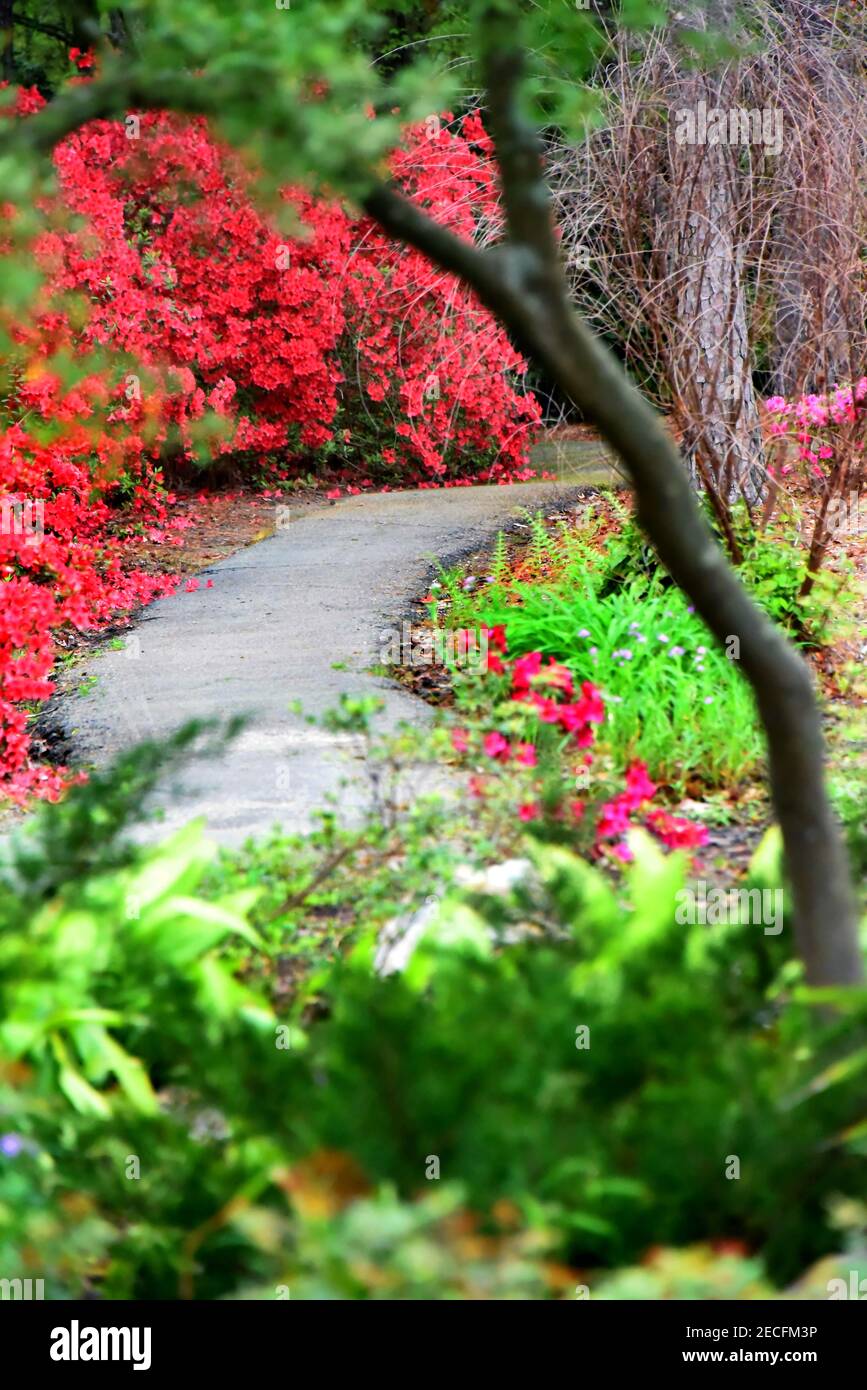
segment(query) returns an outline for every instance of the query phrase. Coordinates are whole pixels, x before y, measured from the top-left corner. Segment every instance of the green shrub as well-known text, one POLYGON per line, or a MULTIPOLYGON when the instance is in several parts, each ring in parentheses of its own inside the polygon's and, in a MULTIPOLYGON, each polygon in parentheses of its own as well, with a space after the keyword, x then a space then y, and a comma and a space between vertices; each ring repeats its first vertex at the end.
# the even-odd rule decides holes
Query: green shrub
POLYGON ((683 867, 644 844, 628 877, 631 912, 593 870, 559 847, 531 848, 542 888, 509 906, 498 897, 447 911, 448 941, 420 948, 404 976, 380 980, 371 974, 369 953, 362 947, 334 972, 323 993, 327 1015, 310 1035, 310 1059, 328 1081, 312 1094, 306 1117, 326 1144, 353 1154, 373 1180, 393 1180, 405 1196, 422 1187, 428 1156, 437 1155, 444 1180, 464 1183, 471 1206, 485 1209, 502 1197, 516 1202, 528 1220, 557 1228, 570 1262, 613 1265, 633 1259, 649 1245, 735 1236, 764 1251, 773 1277, 786 1279, 830 1246, 825 1206, 836 1192, 864 1194, 863 1136, 851 1147, 841 1133, 861 1114, 857 1066, 812 1079, 855 1043, 863 1047, 864 994, 850 997, 860 1015, 823 1023, 796 988, 780 942, 755 926, 680 927, 672 910, 683 867), (494 950, 486 928, 502 929, 509 920, 545 924, 546 935, 494 950), (576 1028, 590 1028, 590 1048, 576 1048, 576 1028), (739 1179, 725 1177, 732 1155, 741 1163, 739 1179))
MULTIPOLYGON (((752 694, 735 661, 727 658, 680 591, 670 584, 658 567, 636 569, 629 541, 619 536, 604 551, 591 547, 592 528, 584 538, 564 531, 556 551, 563 565, 552 577, 513 584, 499 566, 493 571, 493 582, 468 595, 457 575, 445 577, 452 602, 449 623, 455 626, 505 626, 511 655, 537 650, 569 667, 579 681, 592 680, 605 696, 607 718, 596 739, 601 752, 609 751, 619 769, 636 757, 647 761, 651 777, 680 789, 692 773, 714 783, 738 781, 755 771, 763 756, 763 744, 752 694)), ((478 682, 464 682, 457 672, 458 697, 479 698, 478 682)), ((549 540, 537 525, 534 544, 542 548, 549 540)))
MULTIPOLYGON (((735 1239, 760 1256, 777 1285, 838 1246, 832 1203, 864 1204, 867 1137, 862 1088, 867 1058, 865 993, 851 990, 826 1017, 800 987, 786 941, 755 926, 680 927, 673 912, 684 864, 637 839, 635 862, 618 888, 562 847, 528 844, 532 870, 511 892, 450 891, 404 973, 382 977, 373 970, 379 918, 305 966, 286 1014, 276 1017, 258 984, 287 942, 250 927, 274 861, 256 884, 255 851, 248 850, 235 879, 216 871, 195 826, 152 849, 125 845, 120 833, 159 759, 151 748, 142 778, 127 758, 118 790, 110 778, 40 812, 33 830, 13 841, 0 875, 8 889, 0 904, 0 1260, 9 1277, 44 1277, 48 1297, 244 1297, 294 1284, 303 1297, 538 1296, 563 1290, 556 1268, 607 1270, 639 1260, 648 1247, 735 1239), (741 1177, 725 1177, 734 1155, 741 1177)), ((754 872, 779 881, 774 855, 766 849, 754 872)))

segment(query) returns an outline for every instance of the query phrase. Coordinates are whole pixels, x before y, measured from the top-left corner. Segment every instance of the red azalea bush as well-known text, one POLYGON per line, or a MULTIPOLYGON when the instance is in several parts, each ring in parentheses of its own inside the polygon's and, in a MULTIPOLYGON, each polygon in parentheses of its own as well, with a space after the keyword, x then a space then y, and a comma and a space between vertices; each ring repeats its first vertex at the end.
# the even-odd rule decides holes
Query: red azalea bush
MULTIPOLYGON (((125 568, 124 538, 142 530, 161 539, 172 528, 160 459, 193 457, 199 423, 220 423, 209 435, 216 453, 283 462, 328 460, 369 473, 375 465, 403 482, 463 481, 466 474, 505 481, 526 475, 526 444, 540 413, 535 397, 519 388, 525 367, 503 333, 471 293, 410 250, 393 246, 371 222, 297 188, 283 190, 299 224, 297 236, 281 237, 250 201, 248 176, 238 160, 215 143, 203 121, 154 112, 118 122, 95 121, 64 140, 54 153, 60 194, 42 205, 47 225, 31 247, 46 280, 29 317, 3 325, 15 348, 6 361, 5 432, 0 435, 0 566, 0 792, 20 800, 31 792, 56 795, 62 776, 32 763, 27 706, 50 695, 55 633, 60 627, 93 628, 172 588, 172 581, 125 568), (82 377, 90 353, 125 354, 128 370, 114 381, 103 365, 82 377), (77 362, 78 384, 63 385, 58 354, 77 362), (85 297, 84 317, 69 294, 85 297)), ((466 237, 498 234, 500 219, 491 147, 477 116, 459 124, 412 129, 393 161, 393 175, 410 195, 466 237)), ((28 117, 45 104, 37 89, 19 89, 5 116, 28 117)), ((89 55, 74 54, 78 70, 89 71, 89 55)))
MULTIPOLYGON (((20 803, 31 794, 56 796, 63 783, 62 771, 40 766, 31 755, 29 718, 33 705, 51 695, 56 633, 62 628, 93 629, 174 587, 171 578, 151 576, 126 566, 124 542, 149 525, 161 534, 182 523, 169 517, 170 501, 154 458, 166 431, 172 405, 156 388, 150 401, 129 398, 125 385, 112 385, 103 369, 89 371, 86 353, 76 344, 67 312, 53 302, 50 289, 42 293, 30 318, 17 319, 5 311, 0 325, 12 346, 2 364, 4 384, 0 414, 0 793, 20 803), (73 384, 65 384, 58 368, 63 355, 78 351, 73 384), (117 500, 125 502, 124 521, 120 521, 117 500)), ((19 91, 12 112, 28 115, 43 103, 37 92, 19 91)), ((12 254, 15 208, 4 205, 2 254, 12 254)))
MULTIPOLYGON (((518 388, 527 368, 502 329, 466 286, 433 266, 416 250, 397 246, 366 218, 352 228, 352 250, 346 276, 346 310, 344 416, 353 432, 386 463, 421 479, 461 478, 471 468, 478 480, 516 481, 533 475, 526 465, 529 439, 542 414, 533 393, 518 388)), ((502 227, 492 144, 476 114, 450 127, 435 119, 406 132, 404 144, 391 161, 395 184, 443 225, 466 240, 497 238, 502 227)))
MULTIPOLYGON (((41 239, 40 254, 53 267, 56 290, 85 290, 94 308, 83 338, 89 343, 122 348, 146 363, 170 363, 185 369, 186 410, 195 417, 208 407, 233 418, 232 434, 218 446, 223 453, 278 454, 315 465, 319 449, 368 473, 375 466, 406 482, 467 475, 507 480, 525 476, 529 432, 541 416, 536 398, 517 388, 525 368, 503 331, 469 291, 411 249, 395 247, 369 219, 353 220, 343 207, 292 187, 282 194, 297 216, 300 234, 289 238, 275 232, 249 198, 247 177, 238 160, 212 141, 205 122, 154 112, 120 122, 95 121, 65 140, 54 154, 65 208, 87 219, 85 231, 54 231, 41 239)), ((455 231, 472 238, 482 225, 496 236, 500 217, 491 146, 478 117, 470 115, 459 126, 411 129, 392 161, 396 183, 455 231)))
MULTIPOLYGON (((46 699, 54 689, 49 678, 55 657, 54 633, 64 625, 83 630, 95 628, 174 587, 171 579, 127 570, 122 563, 123 541, 109 534, 114 514, 105 499, 112 485, 98 474, 111 452, 106 440, 94 439, 81 427, 46 443, 18 423, 7 428, 0 438, 0 732, 0 794, 22 802, 28 794, 56 795, 62 784, 62 774, 34 763, 30 756, 27 704, 46 699)), ((150 519, 166 513, 151 489, 143 487, 135 503, 137 513, 150 519)))
POLYGON ((87 218, 85 230, 46 233, 38 247, 45 263, 53 266, 54 289, 85 291, 93 308, 82 339, 88 344, 122 349, 145 364, 172 364, 181 390, 177 419, 200 417, 207 407, 232 419, 232 434, 219 445, 222 451, 266 453, 292 447, 315 448, 330 439, 340 377, 335 348, 342 329, 340 271, 349 249, 348 224, 342 210, 317 204, 301 191, 290 196, 310 237, 287 244, 264 222, 247 197, 243 172, 209 137, 205 122, 156 113, 131 118, 136 126, 98 120, 82 128, 59 146, 54 157, 65 207, 87 218))
MULTIPOLYGON (((525 822, 576 823, 584 819, 587 802, 571 797, 571 786, 588 787, 592 757, 585 751, 594 743, 595 729, 605 718, 603 696, 591 682, 584 681, 576 692, 571 670, 536 650, 510 661, 505 627, 487 628, 487 672, 498 681, 498 688, 492 689, 490 704, 502 710, 502 723, 509 723, 510 708, 520 707, 522 733, 526 731, 525 714, 559 734, 557 746, 548 760, 555 772, 553 790, 550 776, 538 777, 532 800, 525 795, 516 808, 519 819, 525 822)), ((648 807, 658 789, 649 778, 645 763, 636 760, 626 769, 624 790, 609 800, 602 799, 594 806, 595 822, 592 852, 596 858, 611 857, 625 862, 632 858, 625 834, 640 823, 670 849, 695 849, 706 843, 706 828, 657 807, 648 807)), ((536 770, 540 767, 539 734, 534 741, 513 737, 499 729, 471 732, 466 728, 455 728, 452 733, 453 749, 463 757, 480 753, 497 764, 536 770)), ((489 791, 486 777, 473 776, 470 789, 474 796, 485 797, 489 791)), ((464 633, 465 646, 470 647, 472 634, 464 633)))

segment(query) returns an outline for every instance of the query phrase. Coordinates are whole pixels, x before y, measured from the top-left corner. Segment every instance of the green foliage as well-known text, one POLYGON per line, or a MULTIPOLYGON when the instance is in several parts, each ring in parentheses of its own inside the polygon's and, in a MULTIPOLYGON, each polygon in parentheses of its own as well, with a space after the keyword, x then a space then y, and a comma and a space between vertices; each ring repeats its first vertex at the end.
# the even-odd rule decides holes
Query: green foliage
POLYGON ((206 900, 197 889, 212 853, 194 825, 154 849, 143 849, 120 838, 162 769, 189 751, 199 731, 192 725, 160 749, 150 744, 74 791, 63 805, 46 807, 4 847, 0 911, 0 1097, 7 1134, 6 1156, 0 1156, 0 1251, 4 1269, 21 1269, 22 1251, 32 1251, 51 1297, 82 1291, 90 1277, 105 1277, 105 1290, 118 1296, 159 1291, 173 1297, 182 1267, 182 1236, 251 1177, 260 1182, 263 1160, 239 1117, 233 1143, 205 1143, 194 1119, 209 1112, 205 1096, 252 1088, 274 1064, 274 1023, 269 1011, 217 958, 218 946, 231 935, 258 946, 246 917, 254 896, 248 892, 206 900), (130 1156, 141 1161, 140 1181, 126 1173, 130 1156), (185 1093, 194 1097, 192 1120, 179 1103, 185 1093))
MULTIPOLYGON (((538 1299, 551 1295, 552 1282, 541 1260, 552 1242, 545 1231, 524 1230, 513 1234, 480 1234, 477 1223, 462 1207, 463 1196, 460 1187, 432 1184, 432 1191, 412 1201, 401 1201, 389 1187, 341 1205, 333 1200, 318 1217, 301 1213, 296 1229, 298 1238, 286 1276, 292 1299, 538 1299)), ((243 1291, 246 1297, 273 1297, 273 1287, 243 1291)), ((309 1192, 322 1200, 322 1191, 309 1192)))
POLYGON ((4 77, 16 84, 38 87, 47 96, 68 78, 71 68, 68 52, 71 45, 87 46, 76 30, 76 25, 70 13, 75 7, 59 3, 55 0, 17 0, 10 12, 11 28, 4 36, 4 77))
MULTIPOLYGON (((592 680, 606 699, 607 718, 597 737, 601 752, 609 751, 619 769, 637 756, 648 763, 651 776, 679 788, 691 774, 713 783, 738 781, 756 770, 764 751, 753 697, 734 660, 728 659, 680 591, 669 582, 630 525, 601 546, 594 544, 595 526, 591 519, 579 533, 565 528, 552 538, 538 520, 534 522, 528 555, 537 577, 515 583, 501 571, 491 571, 494 581, 465 592, 460 570, 442 577, 450 601, 449 624, 457 626, 505 626, 511 656, 537 650, 569 666, 578 680, 592 680), (553 573, 544 574, 545 548, 553 573)), ((485 684, 463 680, 457 672, 458 696, 470 702, 485 698, 485 684)))
POLYGON ((843 554, 835 556, 834 568, 823 568, 816 577, 814 586, 808 597, 802 597, 801 590, 807 574, 808 556, 804 536, 797 528, 795 517, 780 520, 765 533, 752 528, 744 513, 736 511, 737 535, 744 554, 737 572, 755 600, 773 620, 790 631, 797 640, 821 644, 831 639, 846 606, 845 593, 851 582, 853 567, 843 554))
MULTIPOLYGON (((44 1276, 50 1296, 77 1296, 91 1286, 111 1297, 241 1297, 291 1284, 302 1297, 537 1296, 557 1290, 548 1259, 604 1270, 638 1259, 647 1245, 736 1238, 763 1253, 773 1281, 787 1278, 835 1245, 828 1214, 831 1197, 864 1200, 863 1060, 867 1053, 863 992, 840 994, 832 1018, 819 1017, 786 958, 786 942, 754 926, 682 927, 673 912, 684 866, 639 838, 623 890, 560 847, 529 845, 530 872, 511 892, 447 889, 404 973, 382 977, 372 968, 382 916, 436 874, 449 879, 443 822, 432 820, 405 857, 406 879, 394 884, 394 840, 358 841, 347 884, 314 880, 312 854, 347 844, 326 821, 316 846, 287 842, 215 867, 195 826, 152 848, 114 843, 130 816, 134 760, 126 759, 118 786, 112 777, 40 812, 40 824, 7 851, 0 922, 0 1095, 6 1131, 0 1146, 0 1252, 5 1270, 44 1276), (351 932, 304 959, 288 994, 273 990, 273 966, 299 936, 351 899, 361 903, 351 932), (430 1158, 437 1158, 443 1190, 428 1186, 430 1158), (740 1180, 724 1177, 730 1155, 741 1157, 740 1180), (584 1025, 590 1046, 575 1046, 584 1025)), ((771 846, 754 868, 759 885, 780 880, 771 846)), ((158 758, 148 748, 137 785, 151 781, 158 758)))
POLYGON ((795 977, 782 967, 780 944, 753 925, 690 929, 676 925, 673 908, 682 868, 639 841, 637 863, 628 873, 632 911, 626 911, 595 872, 560 848, 534 847, 536 891, 451 906, 417 951, 405 975, 383 981, 371 975, 363 947, 336 969, 326 991, 328 1015, 310 1037, 310 1056, 329 1079, 316 1095, 318 1131, 330 1145, 354 1153, 365 1171, 409 1194, 419 1185, 427 1155, 438 1155, 444 1179, 464 1182, 473 1207, 506 1196, 532 1220, 560 1230, 568 1257, 579 1264, 622 1262, 656 1241, 680 1245, 700 1238, 743 1235, 763 1248, 775 1278, 788 1277, 829 1244, 823 1206, 835 1191, 862 1192, 862 1161, 848 1152, 840 1129, 859 1112, 858 1086, 841 1074, 829 1091, 811 1090, 808 1081, 853 1025, 822 1025, 791 987, 795 977), (547 931, 496 949, 506 927, 544 922, 547 931), (741 1159, 740 1179, 726 1180, 726 1165, 733 1154, 741 1159), (575 1046, 579 1024, 590 1028, 586 1051, 575 1046))
POLYGON ((867 761, 864 750, 867 746, 867 714, 861 706, 844 713, 840 728, 836 729, 831 751, 832 763, 829 778, 829 792, 836 812, 844 828, 853 874, 863 883, 867 882, 867 818, 864 813, 867 802, 867 761))
POLYGON ((773 1290, 765 1278, 761 1260, 733 1252, 716 1253, 706 1245, 680 1250, 661 1249, 655 1252, 652 1258, 639 1266, 627 1267, 601 1279, 592 1289, 593 1297, 606 1300, 707 1299, 719 1300, 773 1298, 773 1290))
POLYGON ((144 817, 147 799, 159 782, 192 756, 215 756, 237 732, 240 725, 232 720, 222 731, 206 721, 191 721, 162 742, 147 741, 117 758, 109 769, 95 769, 61 804, 40 806, 16 835, 0 843, 0 923, 10 926, 63 891, 74 892, 77 884, 86 884, 90 876, 127 868, 138 860, 140 852, 125 834, 131 825, 144 817))

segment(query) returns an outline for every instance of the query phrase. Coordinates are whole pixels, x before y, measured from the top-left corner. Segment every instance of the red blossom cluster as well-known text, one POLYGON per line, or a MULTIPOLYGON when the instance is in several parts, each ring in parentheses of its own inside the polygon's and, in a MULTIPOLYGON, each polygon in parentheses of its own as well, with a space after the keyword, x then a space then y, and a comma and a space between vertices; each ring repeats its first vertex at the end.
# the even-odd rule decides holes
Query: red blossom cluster
MULTIPOLYGON (((57 290, 84 290, 94 307, 84 335, 87 342, 125 349, 140 361, 181 367, 182 421, 212 409, 233 422, 220 452, 274 455, 315 466, 320 448, 367 473, 374 464, 405 483, 486 477, 505 481, 526 477, 528 441, 541 413, 536 397, 519 387, 526 368, 502 329, 468 289, 411 249, 395 246, 369 218, 355 219, 340 203, 318 199, 299 187, 281 193, 296 218, 297 232, 280 235, 252 202, 248 178, 239 161, 212 139, 205 121, 156 112, 119 122, 93 121, 61 143, 54 154, 64 208, 86 219, 84 229, 47 232, 37 248, 57 290)), ((456 124, 410 129, 391 162, 395 182, 412 198, 461 236, 497 235, 501 221, 491 145, 477 115, 456 124)))
MULTIPOLYGON (((294 459, 315 467, 318 450, 355 469, 362 487, 376 465, 405 482, 460 484, 471 474, 503 481, 525 476, 529 432, 541 414, 534 396, 520 388, 525 366, 487 311, 456 280, 433 269, 418 253, 392 245, 369 219, 354 219, 343 205, 292 187, 281 194, 296 219, 292 236, 281 235, 253 204, 247 170, 213 139, 204 121, 150 112, 116 122, 94 121, 64 140, 54 152, 59 194, 41 204, 46 226, 31 248, 46 280, 29 315, 2 323, 15 348, 5 363, 0 442, 0 796, 57 795, 63 776, 33 763, 26 706, 49 696, 57 629, 97 627, 172 588, 173 581, 128 569, 124 562, 125 539, 135 532, 163 542, 185 521, 171 517, 160 464, 163 449, 191 458, 199 422, 210 416, 221 424, 214 451, 277 461, 283 477, 294 459), (69 387, 56 369, 59 353, 86 366, 88 353, 126 353, 131 370, 114 380, 102 366, 69 387), (84 317, 69 293, 85 297, 84 317)), ((496 236, 501 220, 490 144, 477 116, 412 130, 393 160, 393 177, 408 193, 459 234, 496 236)), ((3 116, 28 118, 45 104, 37 89, 19 89, 3 116)), ((94 57, 72 50, 77 82, 89 80, 94 57)), ((10 231, 14 207, 0 210, 10 231)))
MULTIPOLYGON (((596 826, 596 846, 600 853, 608 850, 624 863, 633 857, 624 836, 634 825, 633 817, 656 795, 657 787, 649 778, 646 763, 635 759, 626 770, 626 789, 603 805, 596 826)), ((644 813, 644 827, 652 831, 669 849, 695 849, 706 843, 707 832, 705 827, 656 807, 644 813)))
MULTIPOLYGON (((437 482, 446 478, 517 481, 533 475, 527 467, 528 442, 542 415, 536 397, 519 386, 527 368, 501 327, 464 284, 434 267, 416 250, 396 246, 368 219, 352 228, 352 258, 345 281, 348 334, 354 353, 353 371, 360 376, 368 400, 379 404, 375 417, 382 461, 437 482)), ((457 235, 472 242, 483 228, 487 240, 501 235, 502 221, 492 144, 477 114, 470 114, 457 124, 447 112, 443 119, 410 129, 392 161, 392 177, 404 193, 457 235)))
MULTIPOLYGON (((55 657, 54 634, 62 627, 91 630, 173 588, 173 580, 124 568, 122 539, 109 534, 116 515, 106 500, 111 491, 110 468, 117 441, 91 434, 82 427, 72 428, 47 444, 19 423, 10 425, 0 437, 0 759, 0 794, 20 802, 31 794, 57 796, 63 782, 62 773, 37 764, 31 759, 27 704, 46 699, 54 689, 49 678, 55 657)), ((171 527, 172 523, 152 484, 138 488, 131 504, 132 517, 171 527)), ((37 428, 48 420, 74 408, 66 395, 40 390, 37 428)), ((23 389, 17 405, 20 412, 35 415, 34 392, 23 389)))
MULTIPOLYGON (((538 650, 510 660, 505 626, 500 625, 487 629, 487 672, 508 679, 508 699, 531 706, 540 722, 559 727, 577 749, 586 750, 594 742, 594 727, 604 722, 604 702, 601 693, 590 681, 583 681, 577 693, 571 670, 550 658, 546 661, 538 650)), ((632 858, 625 836, 636 823, 635 817, 641 811, 644 825, 670 849, 696 848, 706 843, 706 828, 657 807, 643 810, 657 793, 657 786, 649 779, 646 763, 633 760, 625 774, 625 790, 599 807, 595 827, 594 852, 599 858, 609 854, 626 863, 632 858)), ((485 732, 481 742, 482 752, 499 764, 514 763, 533 769, 538 763, 536 745, 525 742, 512 743, 500 730, 485 732)), ((458 727, 451 732, 454 751, 464 755, 472 750, 469 731, 458 727)), ((543 815, 538 801, 523 801, 518 807, 519 819, 530 823, 543 815)), ((585 802, 569 799, 567 810, 574 821, 582 819, 585 802)), ((476 797, 486 795, 485 780, 476 777, 471 780, 471 790, 476 797)), ((582 758, 582 771, 592 763, 589 753, 582 758)))

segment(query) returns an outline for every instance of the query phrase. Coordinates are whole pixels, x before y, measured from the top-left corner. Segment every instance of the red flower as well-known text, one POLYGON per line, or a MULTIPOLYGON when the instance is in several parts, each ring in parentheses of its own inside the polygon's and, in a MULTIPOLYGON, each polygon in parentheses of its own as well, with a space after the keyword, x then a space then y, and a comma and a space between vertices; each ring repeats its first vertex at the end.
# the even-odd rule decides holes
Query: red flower
POLYGON ((531 680, 538 674, 541 668, 542 657, 540 652, 536 651, 519 658, 514 662, 512 677, 512 692, 517 696, 529 693, 531 680))
POLYGON ((601 724, 604 720, 604 704, 601 694, 595 686, 589 681, 584 681, 581 686, 582 698, 578 703, 582 719, 589 723, 601 724))
POLYGON ((487 756, 505 761, 509 758, 510 747, 507 739, 498 730, 485 735, 483 741, 483 750, 487 756))
POLYGON ((636 808, 645 801, 651 800, 656 793, 657 787, 648 777, 646 764, 636 760, 630 764, 626 774, 626 782, 627 792, 636 808))
POLYGON ((648 824, 669 849, 698 848, 707 843, 707 830, 704 826, 673 815, 661 809, 654 809, 648 815, 648 824))

